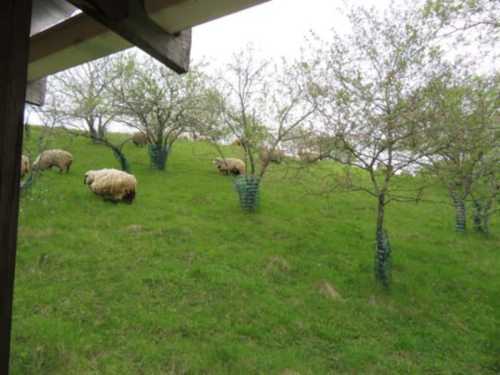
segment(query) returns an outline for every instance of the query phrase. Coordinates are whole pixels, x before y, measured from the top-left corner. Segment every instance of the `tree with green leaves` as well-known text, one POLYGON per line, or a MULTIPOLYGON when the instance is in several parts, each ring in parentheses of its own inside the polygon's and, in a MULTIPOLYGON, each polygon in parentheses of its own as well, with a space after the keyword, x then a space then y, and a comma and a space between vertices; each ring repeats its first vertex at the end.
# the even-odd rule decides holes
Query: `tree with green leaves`
POLYGON ((239 193, 242 208, 249 211, 253 211, 257 208, 260 183, 271 163, 271 155, 281 152, 281 148, 292 141, 298 135, 298 130, 304 127, 312 117, 316 110, 316 103, 308 102, 304 94, 305 82, 295 67, 288 65, 284 62, 273 69, 267 61, 258 61, 255 57, 254 50, 249 50, 235 54, 232 62, 227 65, 223 75, 217 81, 216 89, 219 100, 215 102, 219 122, 225 130, 234 139, 238 139, 243 150, 247 173, 236 181, 236 186, 239 193), (259 154, 264 156, 259 163, 259 154))
POLYGON ((386 13, 381 14, 374 9, 352 8, 347 14, 352 30, 350 34, 342 35, 335 32, 329 40, 324 41, 317 39, 310 42, 316 45, 314 52, 302 65, 303 74, 309 78, 308 92, 310 100, 318 104, 317 134, 328 135, 333 144, 318 159, 332 159, 346 166, 333 177, 332 184, 336 189, 365 192, 373 197, 376 203, 375 232, 375 279, 384 286, 389 287, 391 278, 391 247, 385 221, 387 205, 394 201, 416 201, 421 196, 424 185, 415 184, 413 188, 400 184, 396 176, 415 167, 419 161, 436 152, 434 142, 417 142, 435 131, 433 112, 428 110, 429 93, 435 82, 448 73, 448 66, 442 61, 440 50, 433 42, 437 31, 427 27, 419 9, 413 8, 399 8, 393 4, 386 13), (356 173, 357 168, 365 173, 356 173))
MULTIPOLYGON (((105 57, 59 73, 49 78, 48 90, 54 98, 55 107, 49 110, 55 110, 64 115, 66 127, 88 132, 89 137, 93 142, 97 143, 105 138, 108 126, 113 122, 117 115, 115 104, 109 90, 112 82, 118 78, 112 68, 116 57, 105 57)), ((45 105, 50 107, 50 102, 45 105)))
POLYGON ((87 137, 94 143, 102 145, 110 149, 124 171, 130 172, 130 164, 123 150, 126 143, 130 141, 130 137, 118 143, 108 136, 108 128, 118 117, 117 104, 109 88, 120 78, 114 69, 114 65, 120 59, 120 55, 112 56, 93 61, 57 74, 49 78, 45 104, 38 112, 38 116, 44 123, 49 122, 54 126, 63 128, 72 135, 87 137))
POLYGON ((148 142, 148 148, 152 167, 161 170, 165 169, 167 159, 172 150, 174 144, 182 133, 190 129, 191 125, 190 121, 191 113, 198 104, 197 98, 200 94, 201 74, 193 67, 190 72, 184 75, 179 75, 148 57, 131 54, 125 54, 113 65, 113 70, 119 78, 113 82, 111 90, 118 113, 117 121, 146 135, 148 142))
POLYGON ((458 232, 465 232, 467 219, 467 205, 472 200, 474 207, 476 228, 483 226, 477 222, 480 217, 485 224, 492 208, 492 200, 491 196, 495 191, 498 174, 496 170, 500 161, 500 98, 499 94, 500 84, 499 76, 481 77, 469 77, 465 76, 440 81, 441 88, 435 91, 431 104, 436 114, 436 120, 439 124, 440 132, 433 134, 427 141, 441 146, 435 154, 430 156, 423 164, 430 162, 431 171, 442 181, 447 190, 455 209, 455 227, 458 232))

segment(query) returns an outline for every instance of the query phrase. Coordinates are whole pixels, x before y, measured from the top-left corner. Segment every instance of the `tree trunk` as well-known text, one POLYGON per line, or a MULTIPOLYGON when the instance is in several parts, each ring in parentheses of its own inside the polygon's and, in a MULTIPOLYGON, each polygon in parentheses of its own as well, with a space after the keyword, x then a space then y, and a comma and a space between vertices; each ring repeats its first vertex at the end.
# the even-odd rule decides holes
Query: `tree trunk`
POLYGON ((380 193, 378 197, 377 217, 376 234, 376 241, 375 264, 374 268, 376 281, 386 288, 390 287, 391 277, 391 250, 388 235, 384 228, 385 208, 385 193, 380 193))
POLYGON ((97 129, 97 137, 99 137, 99 139, 104 139, 106 135, 106 127, 101 125, 99 125, 97 129))
POLYGON ((126 157, 122 150, 123 146, 119 147, 106 140, 105 138, 99 139, 92 138, 94 139, 92 140, 98 144, 101 144, 111 149, 115 158, 119 161, 121 170, 125 171, 126 172, 130 172, 130 165, 127 158, 126 157))
POLYGON ((474 210, 473 211, 473 222, 475 231, 487 235, 489 234, 489 220, 491 215, 490 211, 492 203, 489 201, 483 202, 477 199, 473 201, 474 210))
POLYGON ((154 144, 149 144, 148 149, 151 165, 152 168, 160 170, 165 170, 166 165, 168 157, 170 152, 170 148, 168 144, 164 145, 154 144))
POLYGON ((111 148, 116 159, 119 161, 121 170, 125 171, 126 172, 130 172, 130 165, 125 155, 120 148, 116 147, 117 146, 110 145, 109 147, 111 148))
POLYGON ((473 224, 475 231, 482 232, 481 206, 481 202, 478 200, 474 200, 473 203, 473 224))
POLYGON ((100 143, 100 141, 101 139, 93 126, 89 126, 89 135, 91 139, 94 144, 100 143))

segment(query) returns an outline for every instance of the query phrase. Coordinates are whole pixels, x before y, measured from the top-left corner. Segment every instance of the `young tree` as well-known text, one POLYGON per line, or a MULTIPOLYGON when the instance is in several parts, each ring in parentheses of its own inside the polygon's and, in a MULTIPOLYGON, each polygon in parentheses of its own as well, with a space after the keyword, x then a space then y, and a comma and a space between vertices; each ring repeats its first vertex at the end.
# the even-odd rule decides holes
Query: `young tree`
POLYGON ((45 104, 39 111, 39 117, 51 122, 52 126, 61 127, 72 134, 89 138, 93 143, 104 145, 110 149, 124 171, 130 171, 130 165, 123 151, 124 146, 130 139, 119 142, 112 140, 107 133, 108 126, 117 118, 116 104, 110 90, 111 85, 116 83, 119 78, 113 66, 120 57, 114 57, 106 57, 57 74, 49 78, 45 104))
POLYGON ((152 166, 158 169, 163 170, 173 145, 181 133, 185 132, 191 125, 188 120, 193 109, 197 102, 196 98, 199 94, 200 75, 194 67, 190 73, 181 76, 149 58, 129 54, 124 56, 114 64, 114 70, 120 78, 112 85, 112 91, 117 111, 121 114, 116 120, 145 134, 148 139, 148 146, 152 166))
POLYGON ((456 215, 456 231, 465 232, 467 218, 466 209, 468 200, 473 199, 476 213, 476 222, 479 217, 484 217, 491 209, 488 196, 494 193, 495 180, 498 175, 495 170, 500 162, 500 126, 499 122, 500 110, 500 98, 498 94, 500 87, 500 80, 498 76, 490 77, 475 77, 455 78, 451 82, 443 81, 439 82, 441 87, 432 98, 432 105, 437 115, 436 120, 440 125, 441 132, 434 134, 428 141, 442 146, 435 154, 428 157, 424 164, 431 163, 431 169, 446 187, 455 208, 456 215))
POLYGON ((56 110, 65 115, 65 126, 87 131, 91 140, 96 143, 104 139, 109 125, 116 117, 116 113, 113 98, 110 94, 109 89, 113 81, 117 78, 112 68, 115 57, 106 57, 101 59, 87 63, 75 68, 67 70, 50 77, 48 90, 56 99, 52 110, 56 110))
POLYGON ((271 155, 276 154, 287 143, 291 142, 297 135, 300 128, 304 127, 316 110, 316 103, 308 102, 304 93, 304 81, 294 67, 288 66, 283 62, 280 66, 270 70, 270 64, 265 61, 256 61, 252 49, 235 54, 232 62, 228 64, 223 75, 219 80, 217 91, 221 93, 217 102, 219 118, 227 132, 239 141, 243 150, 246 167, 246 175, 237 180, 236 183, 243 209, 253 212, 257 207, 259 186, 271 162, 271 155), (258 156, 260 148, 264 148, 263 157, 258 164, 258 156))
POLYGON ((427 28, 418 9, 400 9, 393 5, 383 16, 374 9, 354 8, 347 14, 353 31, 345 36, 335 33, 328 42, 320 42, 314 55, 302 65, 303 72, 310 80, 308 91, 311 101, 318 103, 320 118, 319 133, 328 134, 334 145, 318 158, 331 158, 348 167, 337 175, 334 184, 345 189, 366 192, 376 200, 377 208, 375 231, 376 242, 375 261, 375 278, 385 287, 389 286, 391 275, 391 249, 385 225, 385 208, 391 201, 417 200, 422 190, 420 186, 416 186, 414 191, 408 191, 406 187, 399 185, 395 176, 413 167, 418 161, 435 152, 434 143, 417 141, 433 130, 433 113, 427 110, 428 92, 433 83, 448 71, 441 60, 439 51, 432 43, 437 31, 427 28), (353 173, 352 168, 364 170, 365 174, 353 173))

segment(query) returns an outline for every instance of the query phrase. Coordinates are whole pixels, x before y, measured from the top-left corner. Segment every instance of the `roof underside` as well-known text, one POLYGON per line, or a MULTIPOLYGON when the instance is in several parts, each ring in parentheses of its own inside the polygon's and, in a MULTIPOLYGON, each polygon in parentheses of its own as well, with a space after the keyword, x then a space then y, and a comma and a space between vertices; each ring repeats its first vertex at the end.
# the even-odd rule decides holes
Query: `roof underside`
POLYGON ((77 11, 77 8, 64 0, 34 0, 33 2, 31 26, 31 35, 41 32, 62 21, 68 18, 77 11))
POLYGON ((73 4, 84 7, 89 3, 89 9, 84 9, 87 13, 77 13, 78 9, 65 0, 33 0, 33 13, 28 74, 28 80, 33 81, 80 64, 115 53, 136 45, 178 72, 186 71, 189 64, 189 53, 191 42, 190 28, 206 22, 269 0, 144 0, 144 9, 141 0, 116 1, 112 0, 70 0, 73 4), (136 12, 131 12, 127 19, 108 19, 106 15, 93 11, 95 7, 106 7, 101 3, 112 4, 116 7, 126 6, 131 3, 141 4, 145 12, 142 18, 136 17, 136 12))

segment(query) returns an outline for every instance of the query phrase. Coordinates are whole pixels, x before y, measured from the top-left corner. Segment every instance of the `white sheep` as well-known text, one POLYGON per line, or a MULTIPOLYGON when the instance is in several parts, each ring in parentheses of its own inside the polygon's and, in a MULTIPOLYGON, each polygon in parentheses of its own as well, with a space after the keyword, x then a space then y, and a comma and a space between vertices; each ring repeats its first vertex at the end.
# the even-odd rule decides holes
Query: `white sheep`
POLYGON ((261 147, 259 151, 259 155, 262 162, 265 163, 273 163, 280 164, 284 158, 284 152, 278 149, 272 150, 270 150, 265 147, 261 147))
POLYGON ((39 155, 33 164, 33 170, 44 170, 49 169, 55 166, 60 169, 60 173, 64 172, 68 173, 70 168, 73 161, 73 155, 65 150, 55 149, 44 151, 39 155))
POLYGON ((142 132, 135 132, 132 137, 132 141, 136 146, 141 147, 146 145, 150 142, 148 142, 148 137, 142 132))
POLYGON ((136 195, 137 181, 133 175, 116 169, 103 169, 99 170, 93 170, 86 172, 84 179, 84 184, 88 185, 89 189, 97 195, 101 196, 105 199, 115 202, 122 201, 129 203, 132 203, 136 195))
POLYGON ((304 162, 308 163, 312 163, 320 160, 321 156, 319 152, 309 151, 300 150, 298 153, 299 159, 304 162))
POLYGON ((220 158, 216 158, 213 162, 221 174, 228 175, 230 174, 235 175, 244 175, 246 170, 245 164, 242 160, 235 158, 226 158, 224 159, 220 158))

